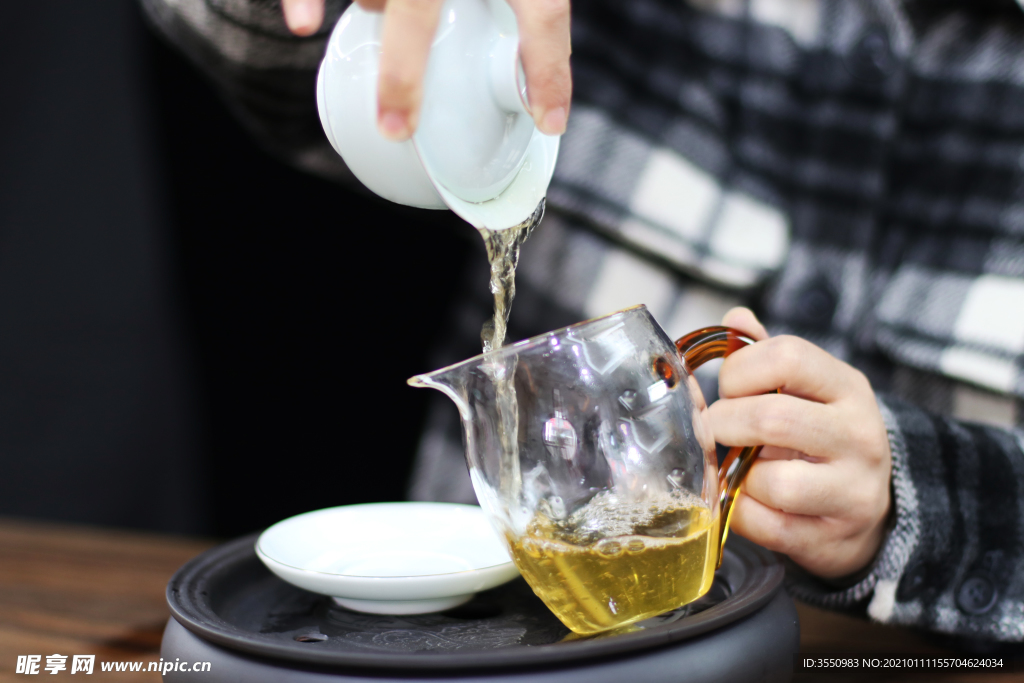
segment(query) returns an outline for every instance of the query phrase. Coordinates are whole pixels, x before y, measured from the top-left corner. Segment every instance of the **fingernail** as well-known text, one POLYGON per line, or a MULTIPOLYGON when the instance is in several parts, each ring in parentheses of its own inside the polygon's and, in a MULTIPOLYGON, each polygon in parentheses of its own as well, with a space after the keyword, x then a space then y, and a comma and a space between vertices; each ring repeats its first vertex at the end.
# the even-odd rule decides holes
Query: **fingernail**
POLYGON ((315 18, 312 3, 306 2, 294 2, 289 5, 289 10, 286 14, 286 22, 290 30, 295 34, 304 35, 311 33, 316 29, 313 26, 315 18))
POLYGON ((539 127, 542 133, 549 135, 560 135, 565 132, 567 120, 567 115, 565 107, 559 107, 546 112, 543 117, 539 127))
POLYGON ((378 126, 381 133, 385 138, 395 141, 401 141, 406 139, 410 136, 408 116, 402 112, 392 110, 383 112, 379 116, 378 126))

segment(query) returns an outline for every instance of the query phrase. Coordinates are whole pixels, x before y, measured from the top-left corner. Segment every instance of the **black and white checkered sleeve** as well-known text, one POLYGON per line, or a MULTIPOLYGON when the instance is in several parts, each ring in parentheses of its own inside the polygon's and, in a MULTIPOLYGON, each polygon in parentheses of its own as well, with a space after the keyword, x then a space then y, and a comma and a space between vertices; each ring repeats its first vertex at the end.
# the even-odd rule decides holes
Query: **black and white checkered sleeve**
POLYGON ((829 608, 864 608, 873 620, 892 624, 916 626, 956 636, 1004 641, 1024 641, 1024 574, 1021 570, 1024 526, 1024 501, 1018 488, 1024 480, 1024 433, 960 422, 924 411, 894 398, 881 397, 880 404, 888 429, 893 459, 894 524, 870 572, 853 586, 840 590, 798 573, 791 574, 790 592, 806 602, 829 608))
POLYGON ((284 22, 279 0, 141 0, 145 15, 157 33, 185 54, 215 84, 229 108, 263 147, 280 158, 305 170, 339 181, 352 181, 350 172, 329 144, 322 130, 316 109, 315 89, 316 75, 330 32, 349 0, 326 0, 325 20, 320 31, 310 37, 299 37, 290 33, 284 22))

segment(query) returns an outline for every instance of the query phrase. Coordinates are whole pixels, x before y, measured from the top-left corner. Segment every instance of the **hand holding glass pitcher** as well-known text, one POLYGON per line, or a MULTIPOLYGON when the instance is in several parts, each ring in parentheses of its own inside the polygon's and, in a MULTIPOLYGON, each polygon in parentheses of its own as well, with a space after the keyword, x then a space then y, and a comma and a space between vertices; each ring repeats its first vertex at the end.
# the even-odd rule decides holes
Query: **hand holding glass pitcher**
MULTIPOLYGON (((471 477, 479 501, 505 539, 520 570, 536 592, 560 619, 577 633, 593 633, 641 620, 694 600, 710 589, 740 485, 760 450, 752 435, 734 430, 720 440, 751 444, 733 449, 719 470, 715 455, 712 416, 690 371, 709 359, 727 356, 754 341, 730 327, 706 328, 672 343, 644 307, 640 306, 533 338, 411 380, 411 384, 439 389, 455 401, 462 417, 471 477)), ((772 379, 788 390, 794 387, 783 378, 746 368, 756 379, 746 385, 733 376, 731 367, 723 370, 729 399, 720 415, 735 414, 739 425, 747 424, 741 395, 772 379)), ((814 495, 792 494, 807 511, 788 523, 806 537, 807 528, 838 523, 814 511, 814 495)), ((775 519, 755 510, 744 516, 745 530, 758 541, 758 521, 775 519)), ((807 361, 811 369, 836 370, 808 350, 807 361)), ((858 546, 873 556, 881 537, 869 535, 858 546)), ((843 378, 821 377, 819 386, 843 384, 843 378)), ((867 526, 880 530, 885 510, 867 526)), ((770 400, 805 400, 788 394, 770 400)), ((785 532, 768 542, 786 539, 785 532)))
POLYGON ((863 374, 802 338, 784 336, 771 339, 749 309, 735 308, 724 316, 723 324, 743 330, 760 343, 724 361, 719 377, 720 400, 710 406, 709 419, 717 442, 738 445, 767 444, 745 480, 743 494, 736 503, 731 522, 733 530, 767 548, 783 553, 812 574, 832 579, 857 573, 871 562, 884 539, 887 519, 893 503, 890 499, 891 459, 887 433, 873 390, 863 374))

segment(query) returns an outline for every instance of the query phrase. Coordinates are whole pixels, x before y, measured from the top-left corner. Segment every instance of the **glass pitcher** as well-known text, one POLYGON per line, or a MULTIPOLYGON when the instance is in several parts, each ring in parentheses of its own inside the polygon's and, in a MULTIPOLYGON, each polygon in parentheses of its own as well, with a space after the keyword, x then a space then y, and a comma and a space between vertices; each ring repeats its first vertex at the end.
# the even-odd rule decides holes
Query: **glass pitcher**
POLYGON ((413 386, 438 388, 453 400, 460 411, 471 478, 479 502, 505 540, 524 578, 559 619, 577 634, 595 633, 648 618, 691 602, 708 591, 720 560, 733 500, 760 447, 733 448, 719 470, 705 401, 691 370, 753 342, 740 332, 720 326, 699 330, 674 343, 642 305, 526 340, 409 380, 413 386))

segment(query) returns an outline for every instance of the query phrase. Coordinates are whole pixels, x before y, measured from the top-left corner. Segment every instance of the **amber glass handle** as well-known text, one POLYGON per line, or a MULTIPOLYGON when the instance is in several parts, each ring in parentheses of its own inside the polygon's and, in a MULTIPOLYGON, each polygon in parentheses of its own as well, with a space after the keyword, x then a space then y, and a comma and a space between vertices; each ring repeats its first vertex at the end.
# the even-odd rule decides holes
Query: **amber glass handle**
MULTIPOLYGON (((735 329, 722 326, 706 327, 693 332, 676 341, 676 346, 691 372, 703 364, 711 360, 726 357, 735 351, 755 342, 749 336, 735 329)), ((721 513, 720 543, 717 568, 721 563, 734 502, 744 478, 763 446, 732 447, 719 468, 719 502, 721 513)))

